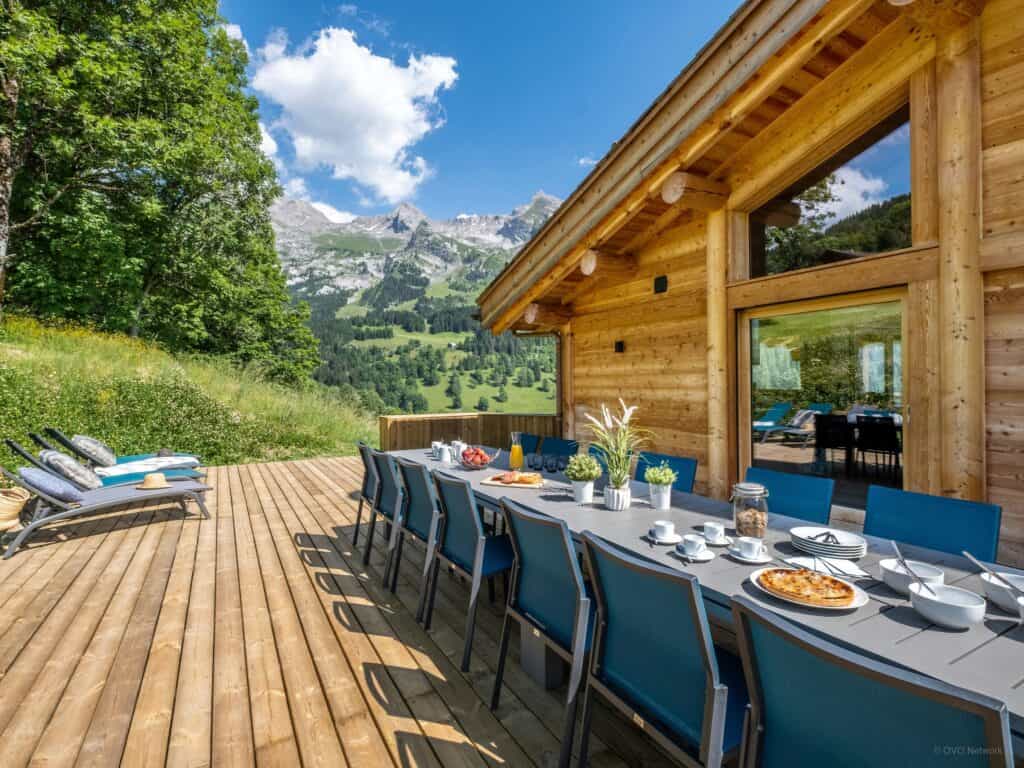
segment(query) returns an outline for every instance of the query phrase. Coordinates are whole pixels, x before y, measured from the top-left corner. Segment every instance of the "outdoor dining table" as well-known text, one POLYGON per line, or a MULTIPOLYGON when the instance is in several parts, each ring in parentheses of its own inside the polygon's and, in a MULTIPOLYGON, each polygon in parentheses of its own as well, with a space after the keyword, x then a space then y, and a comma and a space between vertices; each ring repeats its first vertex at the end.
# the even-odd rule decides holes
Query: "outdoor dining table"
MULTIPOLYGON (((728 533, 733 536, 730 504, 694 494, 673 492, 671 510, 658 512, 648 503, 646 483, 634 482, 632 507, 618 512, 605 509, 597 492, 594 504, 575 504, 569 482, 563 476, 546 473, 544 488, 500 487, 481 483, 509 465, 504 451, 489 469, 469 470, 435 461, 428 450, 416 449, 391 452, 469 481, 480 504, 496 510, 503 496, 531 509, 565 521, 574 538, 587 530, 619 546, 664 565, 693 574, 699 579, 709 621, 716 636, 728 646, 732 630, 731 597, 741 593, 810 631, 855 651, 1003 701, 1009 710, 1016 755, 1024 755, 1024 627, 1018 617, 1005 613, 989 602, 985 622, 964 631, 948 630, 929 623, 913 610, 908 599, 883 585, 878 561, 893 555, 890 541, 867 536, 868 553, 856 563, 872 577, 855 581, 871 598, 862 607, 845 611, 828 611, 805 608, 773 598, 750 584, 748 576, 760 567, 739 562, 715 547, 716 557, 707 563, 690 563, 670 546, 655 545, 646 538, 654 520, 670 520, 679 534, 700 533, 704 520, 724 520, 728 533)), ((983 584, 974 567, 963 557, 900 543, 906 558, 934 564, 944 569, 946 582, 984 595, 983 584)), ((807 522, 769 513, 766 540, 770 554, 782 560, 803 554, 790 544, 789 529, 807 522)), ((535 661, 544 657, 542 644, 522 633, 524 665, 539 682, 550 682, 552 675, 535 661)), ((1001 565, 999 571, 1019 572, 1001 565)))

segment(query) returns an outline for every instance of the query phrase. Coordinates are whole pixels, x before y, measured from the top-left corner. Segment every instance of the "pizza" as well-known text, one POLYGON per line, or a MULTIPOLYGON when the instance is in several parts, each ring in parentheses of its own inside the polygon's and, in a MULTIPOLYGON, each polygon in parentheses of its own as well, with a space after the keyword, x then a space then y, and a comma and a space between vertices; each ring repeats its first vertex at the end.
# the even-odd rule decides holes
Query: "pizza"
POLYGON ((538 485, 542 483, 543 479, 540 473, 532 472, 509 471, 493 477, 492 481, 507 485, 538 485))
POLYGON ((788 569, 778 568, 764 571, 759 577, 759 584, 772 594, 812 606, 831 607, 843 607, 852 604, 855 594, 852 586, 834 577, 805 569, 788 569))

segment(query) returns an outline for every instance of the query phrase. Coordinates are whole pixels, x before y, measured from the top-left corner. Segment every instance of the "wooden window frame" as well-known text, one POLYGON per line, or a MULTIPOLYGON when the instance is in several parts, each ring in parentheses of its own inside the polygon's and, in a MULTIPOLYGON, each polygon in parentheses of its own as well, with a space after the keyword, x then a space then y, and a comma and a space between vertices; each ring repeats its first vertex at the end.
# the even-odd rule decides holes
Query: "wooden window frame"
MULTIPOLYGON (((901 346, 907 338, 908 286, 903 286, 774 303, 764 306, 755 306, 735 311, 735 330, 737 361, 737 391, 736 408, 739 476, 743 476, 747 468, 752 465, 753 455, 751 400, 752 389, 750 360, 751 356, 749 324, 750 320, 884 303, 899 302, 901 315, 901 346)), ((910 382, 907 365, 901 365, 901 387, 905 411, 910 399, 908 389, 910 382)), ((900 354, 905 358, 905 352, 900 354)))

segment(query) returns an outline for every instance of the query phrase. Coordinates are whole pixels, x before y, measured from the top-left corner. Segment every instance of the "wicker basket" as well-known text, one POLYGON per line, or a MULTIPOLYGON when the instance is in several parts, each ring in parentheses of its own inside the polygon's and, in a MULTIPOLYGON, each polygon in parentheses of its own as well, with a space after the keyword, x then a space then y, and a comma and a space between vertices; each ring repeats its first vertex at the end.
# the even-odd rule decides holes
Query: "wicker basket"
POLYGON ((22 488, 0 488, 0 532, 6 531, 19 525, 20 521, 19 517, 23 508, 30 498, 30 494, 22 488))

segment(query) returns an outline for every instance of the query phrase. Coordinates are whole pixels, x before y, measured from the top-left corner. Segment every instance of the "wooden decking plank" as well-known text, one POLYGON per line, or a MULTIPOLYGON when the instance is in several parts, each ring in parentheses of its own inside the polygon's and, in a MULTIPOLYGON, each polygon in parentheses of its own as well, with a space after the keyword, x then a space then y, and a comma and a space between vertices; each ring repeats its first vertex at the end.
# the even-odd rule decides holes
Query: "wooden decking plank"
MULTIPOLYGON (((404 643, 396 637, 395 633, 353 572, 352 565, 335 546, 329 534, 323 528, 311 508, 319 508, 315 501, 308 498, 284 465, 275 465, 271 468, 279 487, 309 534, 304 556, 315 584, 319 584, 324 609, 333 614, 333 625, 342 647, 353 651, 349 660, 379 687, 381 698, 388 702, 393 714, 397 712, 411 721, 414 732, 402 732, 406 742, 396 746, 403 751, 398 759, 419 764, 452 766, 476 766, 484 764, 472 740, 435 690, 404 643), (331 594, 341 596, 343 600, 332 600, 331 594)), ((381 730, 394 729, 394 725, 380 717, 381 730)), ((364 695, 375 698, 374 688, 364 684, 364 695)))
POLYGON ((234 530, 232 495, 241 491, 230 482, 231 472, 224 467, 216 469, 215 484, 217 500, 217 520, 216 613, 217 629, 215 633, 212 744, 214 763, 219 766, 251 766, 255 759, 246 662, 246 646, 243 628, 238 566, 234 530))
POLYGON ((189 546, 185 528, 196 529, 198 520, 193 517, 172 521, 166 525, 174 530, 173 545, 167 545, 168 535, 166 534, 117 651, 112 668, 114 672, 106 681, 78 755, 76 766, 117 765, 121 760, 141 688, 160 613, 183 545, 189 546))
POLYGON ((265 501, 261 499, 258 507, 249 510, 253 533, 279 657, 284 661, 282 668, 290 711, 301 758, 305 766, 322 766, 329 768, 349 765, 333 722, 332 714, 316 671, 315 665, 305 638, 296 607, 288 590, 285 574, 274 545, 263 507, 265 501))
MULTIPOLYGON (((159 582, 161 572, 165 577, 173 558, 181 528, 181 519, 161 520, 160 514, 164 509, 156 511, 135 553, 57 704, 48 724, 33 751, 33 761, 48 766, 69 766, 75 763, 106 684, 110 678, 117 653, 143 590, 151 575, 159 582)), ((125 671, 117 668, 113 676, 119 680, 125 671)), ((21 753, 27 758, 29 749, 21 753)))
POLYGON ((355 678, 355 674, 338 644, 315 590, 306 573, 295 544, 295 535, 306 533, 286 526, 281 510, 285 501, 267 485, 260 466, 249 465, 249 474, 260 498, 265 520, 268 525, 286 577, 286 582, 296 609, 325 694, 347 759, 351 765, 388 765, 392 758, 355 678))
POLYGON ((35 549, 29 549, 19 553, 19 557, 13 557, 8 560, 0 560, 0 564, 12 566, 0 575, 0 611, 4 610, 7 602, 15 595, 21 593, 22 589, 36 578, 46 576, 52 572, 52 566, 42 570, 64 547, 51 546, 35 549))
POLYGON ((114 530, 106 539, 89 566, 99 578, 92 579, 83 573, 61 600, 4 680, 4 696, 0 700, 0 721, 4 729, 0 737, 0 765, 20 765, 26 762, 58 704, 85 650, 91 641, 111 601, 133 563, 138 564, 129 578, 130 584, 141 567, 148 568, 149 562, 136 557, 141 541, 143 550, 152 554, 163 530, 158 526, 148 526, 155 510, 148 509, 139 516, 138 524, 131 528, 114 530))
MULTIPOLYGON (((337 533, 339 520, 331 496, 315 489, 308 498, 316 504, 317 516, 327 539, 331 541, 334 549, 341 554, 352 571, 361 575, 353 578, 359 583, 377 608, 376 613, 391 625, 439 695, 473 741, 483 757, 491 764, 500 764, 509 761, 515 764, 532 762, 502 723, 483 704, 456 666, 435 644, 414 618, 415 612, 406 611, 396 598, 382 586, 377 574, 363 575, 362 552, 352 548, 347 538, 339 538, 337 533)), ((290 471, 296 472, 308 465, 304 463, 286 465, 290 471)), ((307 488, 314 486, 306 476, 307 488)))
POLYGON ((5 607, 5 614, 14 619, 4 623, 0 632, 0 681, 4 677, 21 650, 70 586, 84 569, 92 556, 102 544, 106 534, 131 522, 133 515, 123 514, 117 517, 88 520, 80 524, 78 537, 61 544, 48 569, 11 599, 5 607))
POLYGON ((279 659, 272 628, 250 521, 250 514, 260 506, 252 494, 250 483, 240 483, 238 467, 230 469, 231 492, 245 643, 245 650, 256 763, 260 766, 298 765, 300 761, 279 659))
MULTIPOLYGON (((559 742, 548 726, 516 692, 506 690, 501 706, 496 714, 497 718, 522 750, 539 764, 558 757, 559 742)), ((461 662, 465 610, 457 616, 442 616, 444 599, 440 599, 435 609, 434 619, 429 636, 449 664, 452 676, 463 677, 457 665, 461 662)), ((475 652, 467 680, 473 692, 471 698, 480 701, 489 701, 494 679, 494 670, 475 652)), ((408 565, 400 571, 400 582, 397 597, 404 609, 414 614, 419 600, 419 566, 413 568, 408 565), (415 578, 410 579, 410 574, 416 574, 415 578)), ((377 564, 376 573, 382 572, 386 548, 382 537, 378 535, 370 565, 377 564)), ((556 705, 554 727, 559 729, 563 710, 556 705)), ((330 501, 331 495, 320 492, 319 496, 325 503, 330 501)), ((514 673, 511 664, 506 664, 506 673, 514 673)), ((321 475, 321 481, 330 482, 326 475, 321 475)), ((347 498, 340 503, 350 503, 347 498)), ((306 463, 300 469, 309 468, 306 463)), ((467 589, 463 601, 469 595, 467 589)), ((372 579, 380 578, 375 574, 372 579)))
POLYGON ((182 652, 201 523, 197 518, 185 526, 179 541, 173 566, 160 609, 155 631, 145 664, 145 671, 143 675, 122 756, 122 764, 126 766, 164 765, 166 759, 182 652))
POLYGON ((199 534, 182 648, 179 663, 173 714, 165 763, 168 768, 194 768, 211 764, 212 739, 213 653, 217 624, 215 605, 217 530, 219 510, 215 493, 208 492, 205 497, 211 519, 201 519, 198 524, 199 534))
MULTIPOLYGON (((528 677, 517 663, 518 632, 514 632, 503 682, 502 702, 498 713, 501 718, 510 718, 520 732, 532 735, 536 751, 529 754, 558 754, 556 745, 537 743, 536 731, 527 723, 518 723, 535 715, 558 743, 564 711, 564 691, 546 691, 528 677), (524 719, 523 712, 529 713, 524 719)), ((431 633, 434 639, 454 663, 461 661, 465 607, 468 596, 468 586, 442 572, 431 633)), ((470 673, 471 679, 480 698, 489 702, 496 667, 503 603, 500 599, 492 607, 483 596, 478 605, 478 622, 470 673), (475 658, 483 661, 488 671, 484 672, 474 666, 475 658)), ((362 466, 357 462, 340 459, 327 459, 316 462, 302 462, 302 468, 318 474, 322 482, 335 483, 338 491, 348 487, 360 487, 362 466), (329 472, 335 473, 337 479, 330 478, 329 472)), ((406 562, 399 578, 411 591, 410 598, 418 599, 418 577, 423 555, 422 547, 406 547, 406 562)), ((622 766, 625 762, 597 735, 602 729, 596 728, 591 740, 590 762, 596 766, 622 766)), ((383 563, 384 542, 378 535, 375 545, 376 562, 383 563)), ((344 506, 351 510, 353 503, 341 492, 344 506)), ((350 514, 347 520, 349 526, 354 519, 350 514)), ((405 600, 406 605, 411 609, 410 600, 405 600)))

